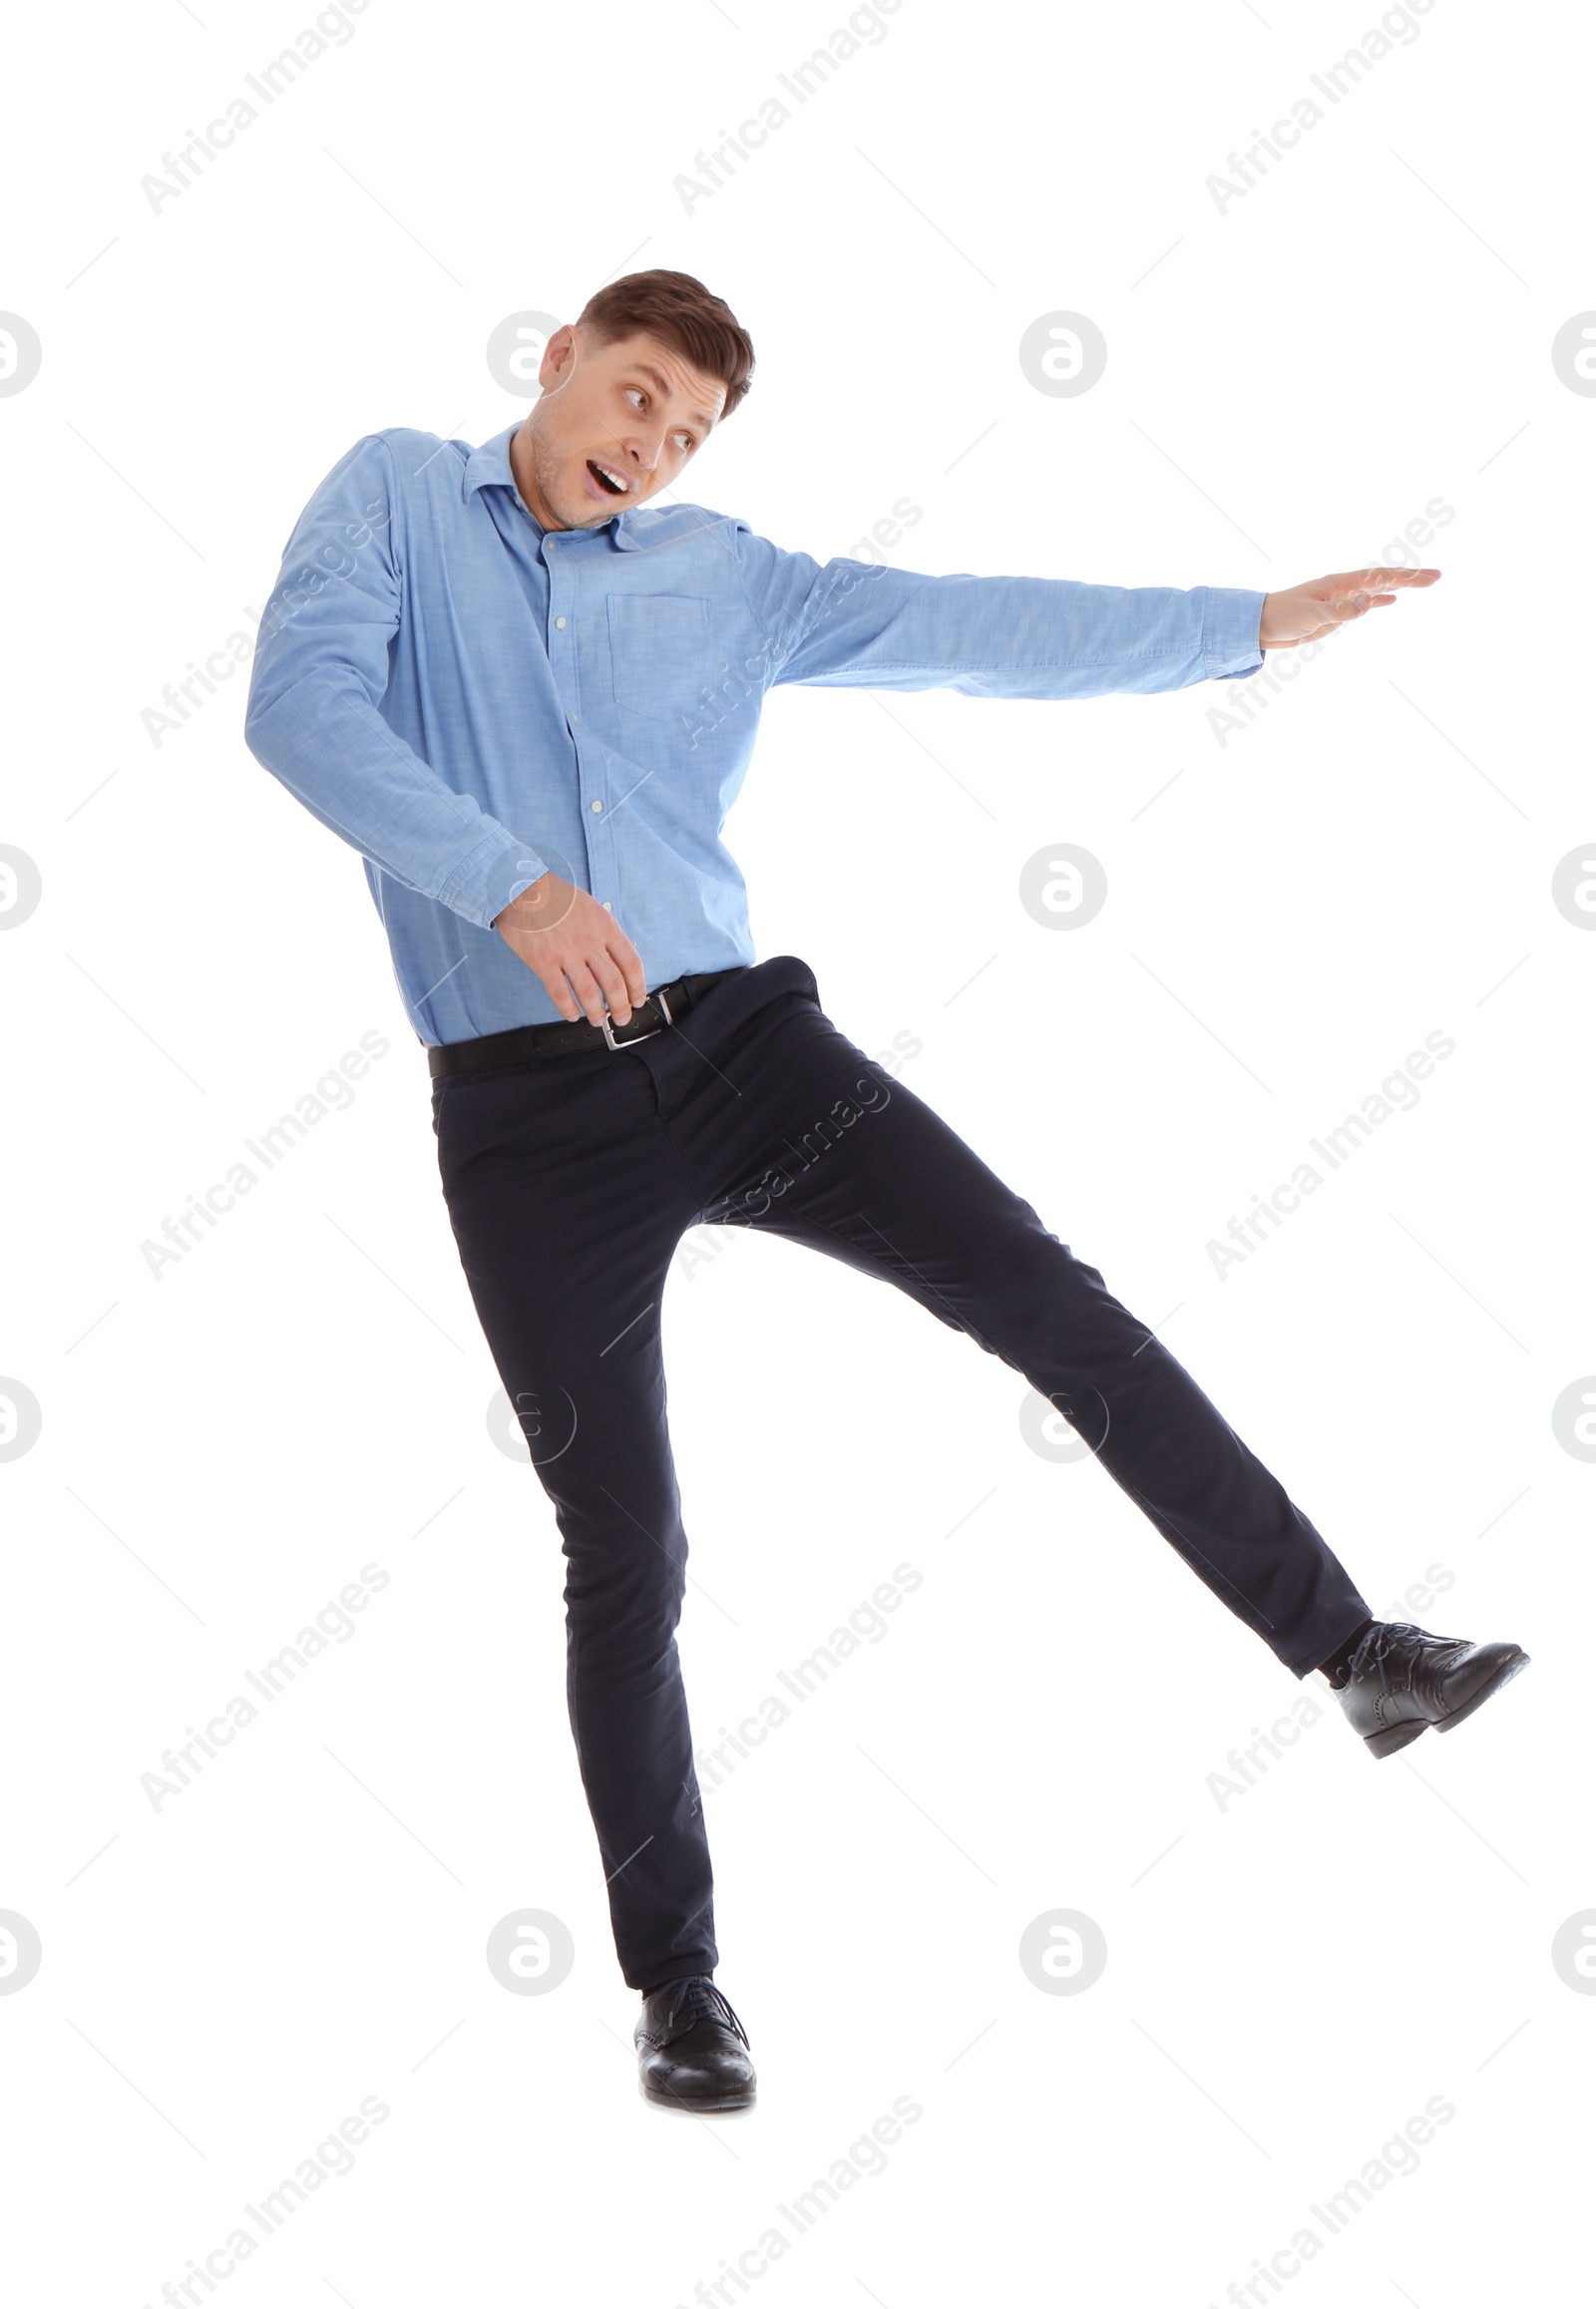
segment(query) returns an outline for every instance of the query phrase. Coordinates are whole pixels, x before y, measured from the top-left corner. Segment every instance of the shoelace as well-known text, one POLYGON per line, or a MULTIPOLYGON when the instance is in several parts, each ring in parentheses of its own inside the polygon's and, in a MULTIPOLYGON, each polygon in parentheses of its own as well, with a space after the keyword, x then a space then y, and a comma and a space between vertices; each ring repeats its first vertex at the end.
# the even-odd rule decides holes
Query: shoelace
POLYGON ((749 2044, 747 2034, 723 1993, 706 1976, 694 1976, 672 1984, 665 1997, 661 2012, 664 2040, 668 2041, 703 2019, 728 2026, 746 2048, 749 2044))
POLYGON ((1431 1635, 1410 1623, 1375 1623, 1360 1641, 1349 1661, 1349 1683, 1373 1664, 1378 1668, 1383 1695, 1392 1696, 1393 1687, 1387 1671, 1388 1660, 1405 1661, 1405 1671, 1398 1688, 1432 1703, 1439 1699, 1437 1678, 1442 1664, 1441 1655, 1466 1647, 1466 1639, 1447 1639, 1431 1635))

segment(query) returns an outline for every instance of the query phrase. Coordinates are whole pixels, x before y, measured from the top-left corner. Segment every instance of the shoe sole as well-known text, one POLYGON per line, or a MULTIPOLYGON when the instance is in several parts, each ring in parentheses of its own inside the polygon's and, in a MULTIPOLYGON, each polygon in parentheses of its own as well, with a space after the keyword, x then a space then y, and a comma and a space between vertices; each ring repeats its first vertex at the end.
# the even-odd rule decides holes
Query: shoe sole
MULTIPOLYGON (((1529 1665, 1529 1655, 1520 1651, 1516 1656, 1506 1661, 1467 1703, 1433 1726, 1442 1734, 1457 1727, 1529 1665)), ((1433 1727, 1426 1720, 1397 1725, 1386 1731, 1366 1735, 1366 1744, 1377 1760, 1397 1752, 1433 1727)))
POLYGON ((638 2087, 639 2097, 650 2106, 670 2114, 693 2117, 708 2116, 742 2115, 750 2113, 756 2105, 755 2097, 713 2102, 691 2102, 679 2097, 651 2093, 639 2078, 638 2087))

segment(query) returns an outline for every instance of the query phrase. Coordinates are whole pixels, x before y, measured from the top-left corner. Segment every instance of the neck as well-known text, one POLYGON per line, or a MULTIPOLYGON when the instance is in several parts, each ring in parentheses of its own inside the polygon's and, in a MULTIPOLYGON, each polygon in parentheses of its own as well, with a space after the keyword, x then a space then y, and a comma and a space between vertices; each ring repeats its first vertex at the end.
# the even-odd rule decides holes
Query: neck
POLYGON ((509 449, 509 460, 516 485, 526 507, 545 531, 564 531, 566 527, 545 503, 536 483, 529 424, 525 421, 512 436, 509 449))

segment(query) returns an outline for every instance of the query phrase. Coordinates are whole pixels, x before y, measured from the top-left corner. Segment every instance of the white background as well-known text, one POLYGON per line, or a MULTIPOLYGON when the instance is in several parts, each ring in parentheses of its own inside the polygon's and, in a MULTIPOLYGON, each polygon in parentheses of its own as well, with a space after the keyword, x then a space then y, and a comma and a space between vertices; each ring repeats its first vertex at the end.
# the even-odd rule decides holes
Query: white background
POLYGON ((1250 192, 1219 209, 1204 183, 1380 19, 1347 0, 1027 13, 909 0, 737 176, 687 211, 672 181, 847 18, 841 4, 531 11, 380 0, 194 185, 154 212, 139 182, 314 17, 307 5, 36 11, 15 30, 2 304, 40 333, 41 374, 0 408, 9 544, 0 566, 11 674, 1 838, 38 863, 44 899, 0 944, 12 1116, 1 1368, 40 1400, 43 1434, 4 1480, 6 1809, 0 1899, 42 1935, 39 1976, 0 2006, 9 2245, 30 2303, 155 2304, 370 2094, 392 2115, 218 2292, 230 2303, 687 2303, 906 2094, 924 2114, 749 2289, 770 2303, 1220 2302, 1437 2095, 1456 2115, 1285 2288, 1294 2300, 1472 2304, 1549 2291, 1581 2243, 1594 2006, 1553 1971, 1552 1932, 1595 1899, 1584 1753, 1593 1467, 1558 1445, 1550 1406, 1596 1363, 1587 1199, 1593 939, 1552 906, 1555 865, 1593 835, 1585 696, 1593 403, 1558 381, 1550 340, 1596 297, 1589 259, 1587 24, 1443 0, 1250 192), (1378 1612, 1441 1565, 1429 1626, 1523 1641, 1535 1665, 1462 1733, 1376 1766, 1315 1679, 1300 1686, 1197 1584, 1096 1465, 1047 1463, 1019 1434, 1020 1380, 885 1289, 743 1234, 673 1280, 664 1318, 676 1449, 694 1555, 682 1645, 699 1741, 739 1719, 903 1560, 924 1585, 708 1804, 726 1989, 754 2036, 758 2113, 714 2125, 645 2109, 565 1715, 559 1536, 535 1479, 490 1440, 494 1386, 438 1191, 427 1084, 358 863, 255 766, 240 741, 244 674, 155 747, 140 713, 262 606, 299 507, 353 439, 393 423, 481 441, 518 415, 483 353, 507 313, 574 313, 607 273, 657 263, 693 270, 733 304, 759 352, 753 392, 693 470, 690 495, 824 560, 910 497, 904 567, 1271 588, 1372 559, 1437 496, 1442 583, 1346 632, 1223 748, 1205 717, 1237 684, 1070 706, 781 691, 732 826, 761 952, 805 956, 834 1017, 868 1049, 919 1038, 905 1075, 1166 1341, 1343 1554, 1378 1612), (139 1248, 368 1030, 392 1044, 357 1094, 158 1283, 139 1248), (356 1628, 159 1813, 140 1781, 370 1561, 391 1575, 356 1628), (1206 1247, 1437 1028, 1456 1052, 1278 1233, 1221 1281, 1206 1247), (1057 936, 1019 907, 1020 867, 1058 841, 1103 861, 1109 902, 1089 928, 1057 936), (563 1918, 578 1955, 557 1992, 510 1996, 483 1959, 490 1927, 523 1906, 563 1918), (1022 1928, 1063 1906, 1102 1926, 1108 1968, 1084 1995, 1041 1995, 1016 1960, 1022 1928), (1062 307, 1103 329, 1108 371, 1084 397, 1045 397, 1019 370, 1022 331, 1062 307), (1208 1775, 1306 1694, 1321 1720, 1223 1810, 1208 1775))

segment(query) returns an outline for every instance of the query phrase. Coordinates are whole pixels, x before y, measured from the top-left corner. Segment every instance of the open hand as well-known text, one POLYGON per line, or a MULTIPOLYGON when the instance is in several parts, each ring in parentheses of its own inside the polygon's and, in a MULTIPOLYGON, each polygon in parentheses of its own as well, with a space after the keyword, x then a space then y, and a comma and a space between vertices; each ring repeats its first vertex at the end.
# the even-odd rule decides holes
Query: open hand
POLYGON ((1266 595, 1260 620, 1259 647, 1264 650, 1294 647, 1332 632, 1366 614, 1369 609, 1391 605, 1397 596, 1394 588, 1428 587, 1442 575, 1437 569, 1381 568, 1376 567, 1325 577, 1266 595))
POLYGON ((549 870, 499 914, 493 925, 513 951, 537 974, 564 1017, 573 1023, 585 1014, 593 1025, 601 1025, 606 1008, 616 1026, 628 1022, 632 1006, 646 1000, 646 983, 639 954, 608 912, 590 894, 549 870))

